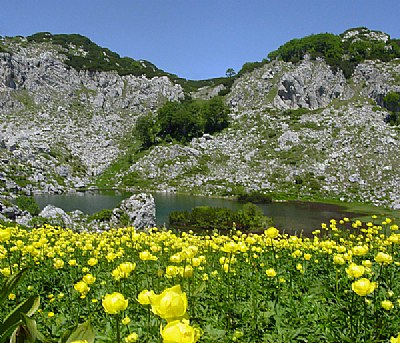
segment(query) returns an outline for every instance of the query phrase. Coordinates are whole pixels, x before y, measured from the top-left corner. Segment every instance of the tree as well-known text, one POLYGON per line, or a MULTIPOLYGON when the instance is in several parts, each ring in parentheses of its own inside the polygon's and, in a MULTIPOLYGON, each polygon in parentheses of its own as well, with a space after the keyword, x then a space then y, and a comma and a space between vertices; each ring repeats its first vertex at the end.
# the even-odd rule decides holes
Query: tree
POLYGON ((220 131, 229 126, 229 110, 223 101, 222 97, 214 97, 209 100, 205 106, 204 111, 205 124, 204 131, 206 133, 212 133, 220 131))
POLYGON ((136 135, 142 142, 142 148, 148 148, 155 144, 157 135, 160 129, 155 116, 151 113, 142 116, 138 118, 135 127, 135 131, 136 135))
POLYGON ((387 115, 386 119, 385 117, 385 122, 389 123, 392 125, 399 125, 400 123, 400 115, 399 117, 400 109, 400 94, 395 92, 389 92, 383 99, 384 107, 390 111, 391 113, 387 115))
POLYGON ((236 73, 233 68, 228 68, 226 71, 226 75, 228 78, 233 77, 237 74, 236 73))

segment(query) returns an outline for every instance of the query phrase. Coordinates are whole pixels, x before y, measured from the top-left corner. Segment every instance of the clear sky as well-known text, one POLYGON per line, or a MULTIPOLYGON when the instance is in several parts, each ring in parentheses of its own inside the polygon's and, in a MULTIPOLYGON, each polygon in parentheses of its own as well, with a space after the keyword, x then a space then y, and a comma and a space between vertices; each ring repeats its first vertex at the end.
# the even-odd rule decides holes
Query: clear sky
POLYGON ((363 26, 388 33, 393 38, 400 38, 400 0, 394 0, 237 0, 0 0, 0 36, 27 36, 40 31, 48 31, 52 33, 78 33, 86 36, 99 45, 116 52, 123 56, 147 60, 166 71, 188 79, 204 79, 223 76, 228 67, 238 71, 245 62, 260 61, 270 52, 291 39, 298 38, 311 34, 327 32, 338 34, 349 28, 363 26))

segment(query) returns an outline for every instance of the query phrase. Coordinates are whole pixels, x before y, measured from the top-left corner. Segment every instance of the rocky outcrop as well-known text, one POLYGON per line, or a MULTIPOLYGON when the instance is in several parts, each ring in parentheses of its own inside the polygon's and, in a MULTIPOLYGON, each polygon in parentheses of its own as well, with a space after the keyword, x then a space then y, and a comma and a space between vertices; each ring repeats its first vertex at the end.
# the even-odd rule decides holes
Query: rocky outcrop
POLYGON ((352 97, 353 93, 341 71, 334 72, 323 60, 312 61, 306 58, 299 64, 286 63, 278 61, 266 64, 261 68, 251 73, 246 74, 235 82, 231 93, 228 98, 233 107, 244 108, 252 108, 256 106, 263 107, 272 107, 280 109, 296 109, 300 108, 315 109, 328 106, 335 99, 345 100, 352 97))
POLYGON ((139 193, 141 194, 136 194, 127 199, 122 201, 119 207, 118 207, 113 210, 113 214, 110 221, 110 226, 132 226, 138 229, 144 229, 151 228, 155 227, 156 212, 154 199, 151 194, 139 193))
POLYGON ((73 222, 70 215, 68 214, 62 209, 52 205, 47 205, 39 214, 38 216, 47 219, 49 219, 52 224, 55 224, 63 227, 67 227, 71 228, 73 222))
MULTIPOLYGON (((91 180, 111 164, 124 150, 120 144, 121 138, 131 132, 137 117, 144 113, 155 110, 167 100, 178 100, 184 96, 181 86, 173 83, 166 76, 150 78, 130 75, 120 76, 115 72, 100 72, 78 71, 64 64, 65 56, 54 45, 43 43, 28 43, 23 38, 17 39, 0 38, 12 53, 0 53, 0 155, 0 171, 9 186, 15 181, 24 193, 47 192, 57 193, 88 185, 91 180), (13 165, 18 171, 18 177, 13 173, 8 173, 13 165), (24 168, 18 167, 18 163, 23 164, 24 168)), ((4 187, 4 192, 11 191, 10 187, 4 187)))

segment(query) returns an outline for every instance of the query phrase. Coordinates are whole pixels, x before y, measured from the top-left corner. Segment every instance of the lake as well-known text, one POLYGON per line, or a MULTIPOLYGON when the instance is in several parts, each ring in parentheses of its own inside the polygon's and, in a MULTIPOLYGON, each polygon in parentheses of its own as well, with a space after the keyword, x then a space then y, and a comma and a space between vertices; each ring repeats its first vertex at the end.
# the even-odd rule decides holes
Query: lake
MULTIPOLYGON (((306 202, 299 202, 276 202, 269 204, 258 204, 266 216, 273 218, 274 225, 279 229, 293 234, 300 231, 309 232, 320 227, 322 223, 328 223, 330 219, 341 219, 345 217, 351 218, 356 216, 354 213, 346 212, 344 208, 340 206, 320 203, 306 202)), ((64 194, 45 194, 35 195, 35 198, 41 209, 50 204, 58 207, 68 212, 76 210, 80 210, 88 215, 106 209, 112 209, 117 206, 122 200, 128 198, 132 193, 116 191, 87 191, 64 194)), ((242 208, 243 204, 236 200, 170 193, 153 193, 156 206, 156 223, 158 227, 168 226, 168 217, 170 212, 178 210, 190 210, 197 206, 226 207, 236 211, 242 208)))

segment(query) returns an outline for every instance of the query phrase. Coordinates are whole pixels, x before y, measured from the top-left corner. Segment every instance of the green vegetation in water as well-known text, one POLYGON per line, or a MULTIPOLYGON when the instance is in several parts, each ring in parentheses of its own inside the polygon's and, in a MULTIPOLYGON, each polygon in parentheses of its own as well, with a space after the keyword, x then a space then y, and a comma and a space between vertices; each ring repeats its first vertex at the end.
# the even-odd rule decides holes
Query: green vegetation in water
POLYGON ((206 206, 200 206, 196 207, 191 211, 175 211, 170 213, 169 218, 169 225, 175 229, 196 230, 220 230, 224 231, 232 229, 232 227, 245 231, 262 229, 272 224, 272 219, 263 215, 262 211, 257 205, 250 203, 246 203, 241 210, 236 212, 228 208, 222 207, 218 208, 206 206))

